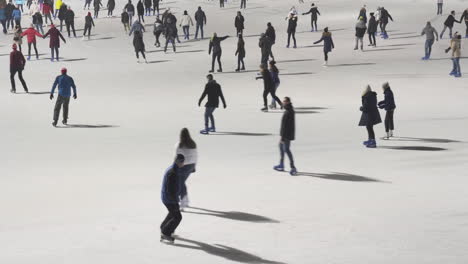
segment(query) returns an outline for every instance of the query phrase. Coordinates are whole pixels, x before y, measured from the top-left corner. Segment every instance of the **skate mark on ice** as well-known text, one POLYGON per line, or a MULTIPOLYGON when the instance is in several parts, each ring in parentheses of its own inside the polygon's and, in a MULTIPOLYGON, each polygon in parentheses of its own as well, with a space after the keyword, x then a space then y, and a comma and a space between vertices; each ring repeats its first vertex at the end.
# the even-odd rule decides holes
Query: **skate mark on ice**
POLYGON ((362 63, 348 64, 344 63, 346 64, 340 64, 330 65, 327 67, 340 67, 355 66, 361 66, 372 65, 376 65, 376 63, 362 63))
POLYGON ((322 47, 325 45, 306 45, 308 46, 304 46, 298 47, 298 49, 305 48, 315 48, 322 47))
POLYGON ((93 41, 106 40, 113 39, 116 37, 103 37, 99 38, 92 38, 87 41, 93 41))
POLYGON ((402 39, 415 38, 419 38, 422 36, 418 35, 411 35, 413 36, 409 36, 395 37, 391 37, 390 35, 389 39, 402 39))
POLYGON ((412 46, 417 44, 414 43, 408 43, 404 44, 397 44, 387 45, 377 46, 380 47, 393 47, 408 46, 412 46))
POLYGON ((362 176, 352 174, 344 173, 333 172, 331 173, 317 173, 303 172, 299 172, 298 171, 297 176, 304 176, 320 178, 330 180, 348 181, 355 182, 382 182, 380 180, 362 176))
POLYGON ((185 210, 184 213, 196 214, 201 215, 206 215, 229 219, 232 220, 248 222, 259 223, 280 223, 279 221, 262 216, 243 212, 231 211, 218 211, 201 208, 195 207, 187 207, 194 210, 202 211, 201 212, 191 211, 189 211, 185 210))
POLYGON ((87 58, 77 58, 73 59, 63 59, 59 61, 67 62, 82 61, 89 59, 87 58))
POLYGON ((390 48, 382 49, 376 48, 378 49, 371 49, 363 50, 363 52, 368 52, 383 51, 398 50, 402 50, 405 48, 390 48))
MULTIPOLYGON (((399 33, 393 33, 390 35, 394 36, 405 35, 413 34, 417 34, 417 32, 403 32, 399 33)), ((392 31, 388 31, 386 32, 390 32, 392 31)))
POLYGON ((157 60, 155 61, 148 61, 148 64, 152 64, 161 63, 168 62, 171 60, 157 60))
POLYGON ((444 151, 449 149, 436 147, 420 146, 379 146, 378 148, 384 149, 399 150, 421 151, 444 151))
POLYGON ((176 52, 176 54, 187 53, 193 53, 202 52, 206 50, 189 50, 187 51, 180 51, 176 52))
POLYGON ((282 73, 278 75, 283 76, 289 76, 304 75, 311 75, 316 73, 310 72, 299 72, 297 73, 282 73))
POLYGON ((232 132, 222 131, 219 131, 215 132, 210 132, 210 135, 224 135, 241 136, 273 136, 273 134, 269 133, 260 133, 242 132, 232 132))
POLYGON ((218 244, 211 245, 206 243, 184 238, 180 237, 176 237, 176 242, 173 246, 182 248, 198 250, 203 251, 208 254, 226 259, 231 261, 243 263, 262 264, 285 264, 287 263, 275 261, 265 259, 247 252, 231 247, 218 244), (187 243, 188 244, 182 244, 176 243, 180 241, 187 243))
POLYGON ((318 59, 293 59, 291 60, 283 60, 275 61, 278 63, 282 63, 297 62, 311 61, 315 61, 318 59))
POLYGON ((110 125, 96 125, 78 124, 69 124, 66 126, 58 126, 58 128, 116 128, 120 126, 110 125))
POLYGON ((230 71, 226 72, 224 71, 220 73, 216 73, 219 74, 230 74, 235 73, 239 74, 241 73, 245 73, 260 72, 257 70, 242 70, 238 72, 234 71, 230 71))
POLYGON ((164 50, 152 50, 150 51, 146 51, 147 55, 149 53, 164 52, 164 50))
POLYGON ((389 140, 392 141, 414 141, 419 142, 438 143, 462 143, 462 141, 448 139, 434 138, 423 138, 405 137, 393 137, 389 140))

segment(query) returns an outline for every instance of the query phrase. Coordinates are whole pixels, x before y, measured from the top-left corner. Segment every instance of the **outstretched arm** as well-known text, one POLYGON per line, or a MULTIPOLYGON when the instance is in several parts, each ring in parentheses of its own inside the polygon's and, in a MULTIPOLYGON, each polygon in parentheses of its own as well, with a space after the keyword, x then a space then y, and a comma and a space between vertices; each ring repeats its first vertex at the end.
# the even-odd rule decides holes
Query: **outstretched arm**
POLYGON ((302 14, 305 15, 310 14, 312 11, 312 9, 311 9, 307 12, 302 14))
POLYGON ((323 36, 322 38, 312 44, 317 44, 323 41, 323 36))
POLYGON ((219 37, 220 41, 222 41, 228 38, 230 36, 225 36, 220 38, 219 37))

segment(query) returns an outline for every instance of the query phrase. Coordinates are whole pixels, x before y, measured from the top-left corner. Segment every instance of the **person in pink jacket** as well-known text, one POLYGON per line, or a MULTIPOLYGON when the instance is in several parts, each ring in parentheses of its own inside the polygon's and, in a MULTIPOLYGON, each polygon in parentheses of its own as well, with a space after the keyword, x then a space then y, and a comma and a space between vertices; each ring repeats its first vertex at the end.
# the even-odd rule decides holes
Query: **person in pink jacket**
POLYGON ((34 47, 35 52, 36 56, 36 59, 39 59, 39 57, 36 44, 36 36, 43 38, 42 37, 44 36, 34 29, 34 25, 32 23, 29 28, 22 33, 21 36, 27 36, 28 50, 28 55, 27 60, 30 60, 31 54, 31 45, 35 46, 34 47))

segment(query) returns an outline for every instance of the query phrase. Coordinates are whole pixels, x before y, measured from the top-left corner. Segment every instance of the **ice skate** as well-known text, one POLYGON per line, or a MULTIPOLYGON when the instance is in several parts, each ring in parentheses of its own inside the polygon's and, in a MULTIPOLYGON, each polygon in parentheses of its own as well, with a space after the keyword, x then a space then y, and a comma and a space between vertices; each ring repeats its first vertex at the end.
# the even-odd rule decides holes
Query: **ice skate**
POLYGON ((160 241, 160 242, 170 244, 174 244, 175 239, 171 236, 166 236, 168 235, 161 234, 160 241))
POLYGON ((291 176, 293 176, 297 175, 297 169, 295 168, 291 168, 290 173, 291 176))
POLYGON ((209 134, 209 130, 208 129, 204 129, 200 131, 200 134, 208 135, 209 134))
POLYGON ((284 166, 280 164, 281 165, 274 166, 273 169, 277 171, 284 171, 284 166))
POLYGON ((10 92, 12 93, 16 93, 16 90, 15 89, 11 89, 10 92))
POLYGON ((62 123, 63 125, 67 126, 68 125, 67 120, 63 120, 62 123))
POLYGON ((216 128, 215 127, 211 127, 207 130, 210 132, 216 132, 216 128))
POLYGON ((265 107, 261 108, 261 111, 266 112, 268 112, 268 107, 265 107))
POLYGON ((376 148, 377 146, 376 141, 374 140, 370 140, 368 144, 365 146, 368 148, 376 148))
POLYGON ((55 120, 52 124, 53 127, 57 127, 57 122, 55 120))
POLYGON ((363 145, 367 146, 369 143, 370 145, 371 139, 368 140, 363 142, 363 145))
POLYGON ((389 133, 389 137, 394 137, 393 132, 393 130, 390 130, 389 133))
POLYGON ((328 61, 326 61, 321 65, 324 67, 328 67, 328 61))

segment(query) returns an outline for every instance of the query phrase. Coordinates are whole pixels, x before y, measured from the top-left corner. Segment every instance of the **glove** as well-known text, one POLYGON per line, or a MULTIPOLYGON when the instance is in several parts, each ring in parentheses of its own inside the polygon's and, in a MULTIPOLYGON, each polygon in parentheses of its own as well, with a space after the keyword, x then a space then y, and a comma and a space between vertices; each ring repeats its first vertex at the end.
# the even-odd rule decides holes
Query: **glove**
POLYGON ((54 96, 51 92, 50 96, 50 100, 53 100, 54 96))
POLYGON ((74 99, 77 99, 77 95, 75 93, 73 96, 74 99))
POLYGON ((445 48, 445 53, 448 53, 449 52, 451 48, 447 48, 446 50, 445 48))

